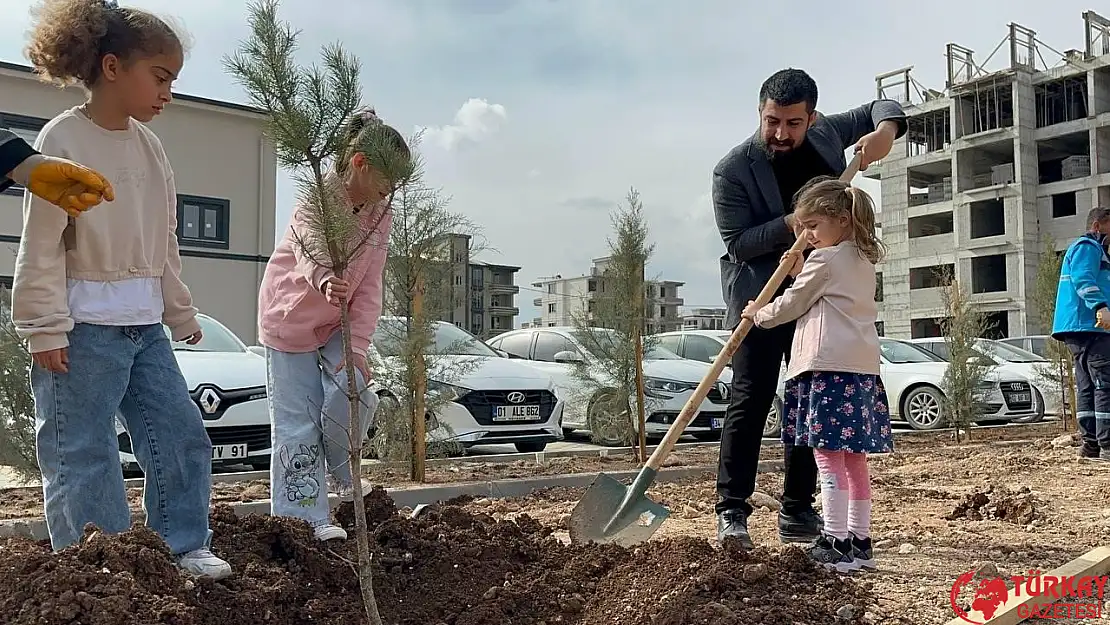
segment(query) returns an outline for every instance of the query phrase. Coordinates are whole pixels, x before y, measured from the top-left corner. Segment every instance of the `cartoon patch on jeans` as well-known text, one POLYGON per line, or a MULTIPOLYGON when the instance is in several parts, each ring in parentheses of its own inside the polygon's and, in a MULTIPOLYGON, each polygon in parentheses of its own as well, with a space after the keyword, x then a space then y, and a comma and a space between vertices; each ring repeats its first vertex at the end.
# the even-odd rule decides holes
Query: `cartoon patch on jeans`
POLYGON ((309 446, 302 444, 297 452, 290 454, 288 448, 283 446, 279 455, 282 466, 284 470, 283 476, 286 496, 290 502, 296 503, 299 507, 311 507, 315 505, 320 492, 320 485, 316 475, 320 459, 319 446, 315 445, 309 446))

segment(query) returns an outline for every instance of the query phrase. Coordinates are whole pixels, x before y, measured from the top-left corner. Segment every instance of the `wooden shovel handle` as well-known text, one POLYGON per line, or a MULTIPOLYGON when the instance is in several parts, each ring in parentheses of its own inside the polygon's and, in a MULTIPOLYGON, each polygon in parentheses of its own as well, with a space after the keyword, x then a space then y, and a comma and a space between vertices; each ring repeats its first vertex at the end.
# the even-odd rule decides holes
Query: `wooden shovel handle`
MULTIPOLYGON (((743 319, 715 358, 708 372, 690 397, 662 440, 646 463, 647 468, 658 470, 669 455, 689 424, 694 418, 708 393, 718 381, 720 375, 733 356, 740 344, 753 327, 752 321, 743 319)), ((780 262, 778 267, 754 301, 757 307, 765 306, 771 301, 792 267, 788 262, 780 262)), ((848 182, 858 173, 862 156, 858 151, 839 179, 848 182)), ((808 245, 806 238, 798 237, 790 249, 791 252, 803 251, 808 245)))

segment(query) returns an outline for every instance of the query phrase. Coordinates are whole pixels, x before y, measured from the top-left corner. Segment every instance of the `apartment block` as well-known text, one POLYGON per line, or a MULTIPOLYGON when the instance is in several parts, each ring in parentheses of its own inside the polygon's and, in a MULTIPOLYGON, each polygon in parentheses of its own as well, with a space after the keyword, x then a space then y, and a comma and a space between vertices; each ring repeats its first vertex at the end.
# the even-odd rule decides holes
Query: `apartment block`
MULTIPOLYGON (((610 257, 595 258, 588 275, 565 278, 560 275, 537 280, 531 285, 543 294, 533 300, 533 305, 539 309, 540 315, 530 323, 534 327, 571 326, 584 315, 594 311, 598 299, 605 297, 608 290, 606 271, 610 262, 610 257)), ((679 330, 683 324, 678 312, 685 302, 678 293, 684 282, 659 279, 645 281, 645 333, 652 333, 679 330)))
POLYGON ((479 261, 472 258, 471 237, 463 234, 453 234, 450 238, 451 251, 452 307, 444 316, 443 321, 454 323, 481 338, 487 339, 514 328, 519 311, 515 299, 520 290, 514 280, 521 267, 479 261))
POLYGON ((1027 296, 1033 291, 1039 258, 1049 243, 1059 252, 1085 230, 1085 215, 1094 205, 1110 206, 1110 20, 1090 11, 1083 13, 1085 49, 1056 52, 1027 28, 1013 23, 998 49, 1008 50, 1008 67, 990 72, 978 64, 974 51, 954 43, 946 45, 947 81, 943 92, 920 85, 908 67, 876 77, 878 96, 901 100, 909 118, 908 131, 882 162, 864 174, 881 182, 882 236, 889 247, 876 296, 880 301, 880 331, 895 338, 937 336, 944 316, 940 276, 954 275, 992 322, 992 335, 1013 336, 1045 332, 1027 296), (1045 60, 1058 59, 1049 67, 1045 60))
POLYGON ((724 308, 709 308, 700 307, 689 309, 682 314, 682 330, 721 330, 726 329, 725 324, 727 310, 724 308))

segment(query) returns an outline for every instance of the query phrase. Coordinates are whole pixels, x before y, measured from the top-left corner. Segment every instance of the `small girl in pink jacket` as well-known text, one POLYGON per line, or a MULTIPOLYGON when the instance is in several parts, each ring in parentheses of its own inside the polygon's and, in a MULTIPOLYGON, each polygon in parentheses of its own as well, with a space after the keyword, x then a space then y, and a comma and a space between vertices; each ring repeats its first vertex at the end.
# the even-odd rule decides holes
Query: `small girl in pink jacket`
MULTIPOLYGON (((367 387, 372 378, 366 355, 383 307, 383 280, 392 216, 387 198, 393 185, 371 166, 366 156, 347 147, 337 157, 335 175, 342 178, 351 210, 360 215, 363 233, 373 230, 364 249, 352 262, 341 279, 306 256, 298 242, 308 240, 302 211, 296 208, 289 228, 268 262, 259 297, 259 333, 267 355, 269 408, 272 426, 271 515, 301 518, 312 524, 318 540, 347 539, 346 531, 330 522, 329 491, 348 496, 357 472, 350 468, 348 404, 340 322, 340 298, 346 296, 349 303, 355 364, 362 396, 361 434, 364 440, 378 399, 367 387)), ((399 132, 383 123, 371 110, 354 115, 343 132, 346 146, 361 144, 367 133, 383 133, 403 155, 410 152, 399 132)))
POLYGON ((794 211, 801 233, 815 249, 804 260, 801 253, 787 253, 783 261, 793 262, 791 274, 796 280, 780 297, 761 309, 750 303, 742 315, 763 329, 798 320, 787 365, 782 437, 796 446, 813 448, 821 479, 824 522, 823 533, 808 550, 811 558, 829 568, 844 572, 875 567, 870 536, 871 498, 867 454, 893 451, 893 441, 886 393, 879 374, 880 352, 876 327, 875 264, 881 260, 885 248, 876 235, 872 199, 863 191, 833 178, 819 177, 800 190, 794 211))

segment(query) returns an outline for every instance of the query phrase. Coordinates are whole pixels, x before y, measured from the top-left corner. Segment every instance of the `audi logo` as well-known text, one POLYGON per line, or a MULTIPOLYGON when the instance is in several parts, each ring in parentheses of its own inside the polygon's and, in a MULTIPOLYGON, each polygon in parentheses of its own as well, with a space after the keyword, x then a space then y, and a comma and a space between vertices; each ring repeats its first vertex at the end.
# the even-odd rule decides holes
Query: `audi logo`
POLYGON ((507 401, 511 403, 517 404, 522 403, 525 399, 525 395, 523 392, 515 391, 507 394, 507 401))
POLYGON ((1024 384, 1017 382, 1012 382, 1009 386, 1011 391, 1019 391, 1024 390, 1024 384))

